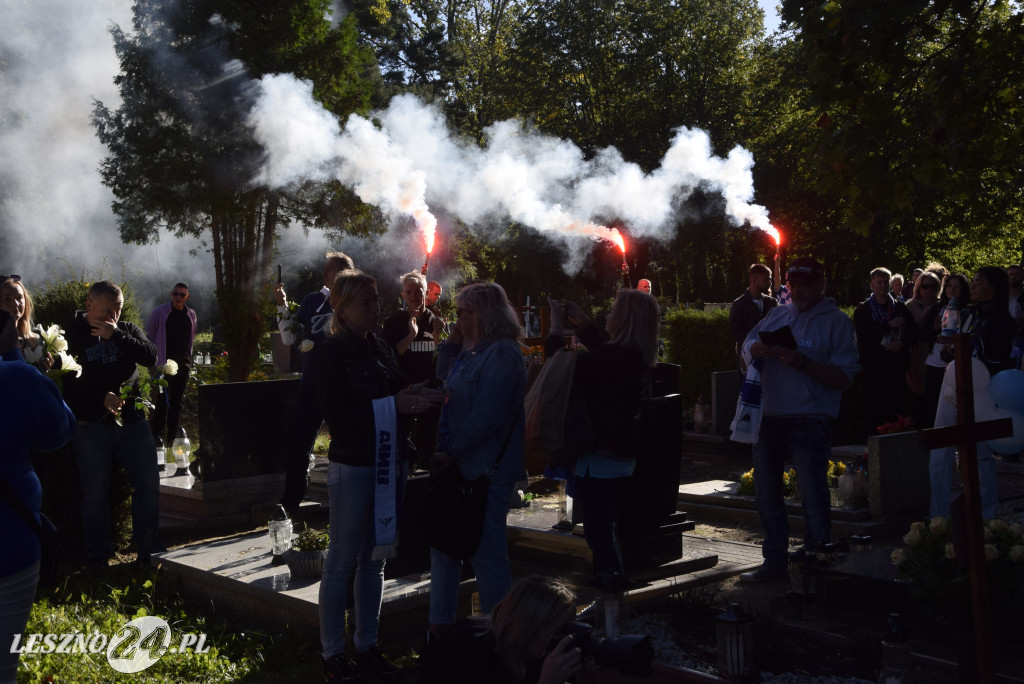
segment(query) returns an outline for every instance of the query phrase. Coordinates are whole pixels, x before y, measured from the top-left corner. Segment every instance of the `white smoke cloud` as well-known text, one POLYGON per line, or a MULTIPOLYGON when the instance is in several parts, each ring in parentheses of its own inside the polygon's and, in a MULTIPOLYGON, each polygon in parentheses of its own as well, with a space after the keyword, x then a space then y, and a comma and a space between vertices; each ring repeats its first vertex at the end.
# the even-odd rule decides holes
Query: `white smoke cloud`
POLYGON ((482 147, 452 137, 440 112, 411 95, 395 96, 386 110, 372 113, 379 126, 353 114, 341 129, 312 98, 311 86, 288 75, 272 75, 261 78, 258 104, 249 119, 275 173, 265 173, 260 179, 281 187, 308 178, 322 178, 325 171, 354 188, 361 198, 389 211, 416 215, 418 225, 429 207, 442 208, 470 225, 480 225, 496 218, 508 218, 564 240, 581 236, 612 241, 617 233, 601 221, 623 221, 631 234, 668 239, 675 229, 680 205, 696 188, 711 188, 723 194, 726 213, 736 225, 768 228, 767 209, 753 204, 752 155, 738 146, 723 159, 712 154, 710 140, 704 131, 679 128, 659 167, 650 173, 624 160, 618 151, 609 147, 588 160, 574 143, 532 131, 516 120, 496 123, 485 130, 486 144, 482 147), (311 149, 305 156, 294 151, 311 149))
POLYGON ((117 0, 95 3, 72 0, 35 0, 31 2, 5 2, 3 14, 8 30, 0 32, 0 54, 6 59, 0 79, 0 218, 4 248, 0 255, 0 273, 20 273, 31 292, 38 289, 45 281, 66 278, 65 258, 76 271, 99 268, 105 258, 115 278, 120 277, 123 262, 129 275, 137 275, 134 285, 145 309, 168 299, 171 286, 181 279, 189 284, 202 317, 213 292, 212 260, 197 240, 165 237, 157 245, 135 246, 122 244, 111 207, 112 193, 101 184, 97 168, 106 151, 96 137, 90 122, 94 98, 114 107, 120 99, 112 78, 120 71, 108 27, 115 23, 127 28, 131 23, 131 1, 117 0), (190 257, 189 250, 199 250, 199 257, 190 257))

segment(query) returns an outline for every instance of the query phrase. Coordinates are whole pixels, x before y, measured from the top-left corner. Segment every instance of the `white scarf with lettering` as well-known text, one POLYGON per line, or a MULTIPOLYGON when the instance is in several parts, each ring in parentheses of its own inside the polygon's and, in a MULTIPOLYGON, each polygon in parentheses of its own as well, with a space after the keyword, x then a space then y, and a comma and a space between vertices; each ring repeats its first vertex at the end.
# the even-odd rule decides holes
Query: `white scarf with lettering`
POLYGON ((375 437, 374 472, 375 479, 374 500, 374 548, 372 554, 373 560, 381 560, 393 558, 397 555, 398 543, 398 481, 399 473, 397 447, 398 443, 397 416, 394 396, 372 400, 374 416, 375 437))

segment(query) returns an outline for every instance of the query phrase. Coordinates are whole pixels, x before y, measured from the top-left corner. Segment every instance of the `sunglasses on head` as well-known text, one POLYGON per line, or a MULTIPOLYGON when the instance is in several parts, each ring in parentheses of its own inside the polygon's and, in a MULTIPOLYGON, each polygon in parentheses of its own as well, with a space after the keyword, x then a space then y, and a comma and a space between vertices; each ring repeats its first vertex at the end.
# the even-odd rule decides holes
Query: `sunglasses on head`
POLYGON ((0 283, 9 279, 17 282, 21 282, 21 276, 16 274, 9 275, 0 275, 0 283))

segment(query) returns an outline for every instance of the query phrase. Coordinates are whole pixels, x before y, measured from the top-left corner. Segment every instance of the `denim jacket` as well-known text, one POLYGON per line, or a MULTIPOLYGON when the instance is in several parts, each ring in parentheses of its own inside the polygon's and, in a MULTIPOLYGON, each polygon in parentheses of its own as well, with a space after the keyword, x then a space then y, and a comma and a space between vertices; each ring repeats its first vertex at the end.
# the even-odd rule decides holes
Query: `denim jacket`
POLYGON ((525 362, 520 347, 514 339, 484 340, 468 351, 457 350, 450 344, 439 350, 438 369, 449 373, 441 422, 441 448, 453 457, 463 477, 472 480, 482 474, 512 478, 518 477, 524 469, 523 448, 524 426, 523 403, 526 378, 525 362), (493 466, 511 429, 507 447, 497 470, 493 471, 493 466))

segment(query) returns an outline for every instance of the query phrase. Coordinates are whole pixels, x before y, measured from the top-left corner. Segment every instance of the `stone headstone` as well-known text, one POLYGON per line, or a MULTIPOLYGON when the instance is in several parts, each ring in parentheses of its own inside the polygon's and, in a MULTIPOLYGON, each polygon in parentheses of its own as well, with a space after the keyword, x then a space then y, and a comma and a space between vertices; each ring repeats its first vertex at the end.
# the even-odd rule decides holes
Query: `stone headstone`
POLYGON ((725 434, 729 432, 729 427, 735 414, 736 406, 743 380, 743 375, 737 370, 712 372, 712 418, 711 431, 715 434, 725 434))
POLYGON ((917 432, 904 432, 894 434, 873 436, 868 439, 868 471, 869 509, 871 514, 879 516, 910 514, 927 515, 930 498, 929 451, 919 447, 919 436, 917 432))
POLYGON ((206 482, 284 472, 283 454, 278 440, 286 427, 298 395, 299 379, 261 382, 229 383, 203 385, 199 386, 199 440, 198 461, 202 480, 206 482))

